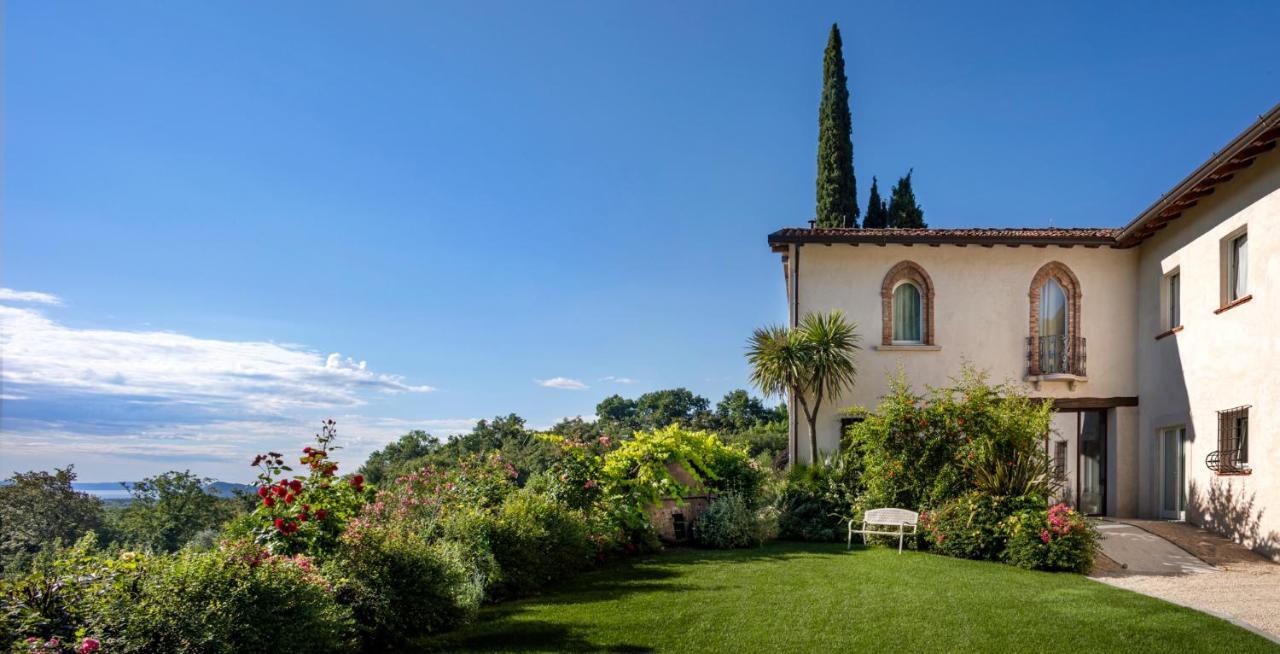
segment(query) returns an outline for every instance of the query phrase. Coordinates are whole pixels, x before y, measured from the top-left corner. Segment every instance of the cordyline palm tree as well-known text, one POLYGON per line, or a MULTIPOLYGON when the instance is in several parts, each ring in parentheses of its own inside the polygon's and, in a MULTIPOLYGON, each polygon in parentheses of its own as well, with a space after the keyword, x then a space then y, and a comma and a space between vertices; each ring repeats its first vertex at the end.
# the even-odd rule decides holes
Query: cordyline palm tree
POLYGON ((853 385, 856 375, 855 352, 860 348, 856 325, 845 320, 843 313, 837 310, 830 313, 808 313, 795 328, 772 325, 755 330, 749 342, 747 357, 752 366, 751 380, 764 394, 780 396, 790 392, 800 405, 809 428, 810 463, 815 466, 818 462, 816 427, 818 413, 824 399, 838 396, 844 389, 853 385))

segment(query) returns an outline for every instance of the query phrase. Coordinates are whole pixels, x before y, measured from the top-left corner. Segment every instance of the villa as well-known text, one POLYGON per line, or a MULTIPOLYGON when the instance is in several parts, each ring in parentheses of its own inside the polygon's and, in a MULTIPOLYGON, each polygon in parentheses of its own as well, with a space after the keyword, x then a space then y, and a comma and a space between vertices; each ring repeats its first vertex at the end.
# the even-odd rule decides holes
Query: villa
MULTIPOLYGON (((916 386, 945 384, 968 360, 994 378, 1025 382, 1033 396, 1052 402, 1057 411, 1046 445, 1052 465, 1063 480, 1060 499, 1091 515, 1182 520, 1215 530, 1280 561, 1280 233, 1280 108, 1278 104, 1124 227, 1097 229, 846 229, 786 228, 768 235, 769 246, 782 257, 792 325, 808 312, 841 309, 864 335, 857 386, 824 407, 818 422, 819 451, 837 449, 848 406, 874 406, 899 367, 916 386)), ((790 460, 809 460, 807 426, 792 409, 790 460)))

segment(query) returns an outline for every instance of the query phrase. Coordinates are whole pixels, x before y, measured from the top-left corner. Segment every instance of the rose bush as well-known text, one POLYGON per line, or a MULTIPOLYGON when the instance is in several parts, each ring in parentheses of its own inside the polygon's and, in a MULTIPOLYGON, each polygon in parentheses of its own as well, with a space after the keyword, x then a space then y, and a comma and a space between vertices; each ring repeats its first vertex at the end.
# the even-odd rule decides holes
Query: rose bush
POLYGON ((1015 513, 1005 520, 1001 527, 1007 536, 1008 545, 1003 555, 1004 560, 1016 566, 1031 569, 1066 571, 1085 573, 1091 569, 1097 552, 1099 535, 1095 527, 1082 515, 1065 504, 1058 503, 1047 509, 1029 509, 1015 513))
POLYGON ((322 557, 332 553, 346 524, 369 500, 372 491, 365 487, 363 476, 356 474, 344 479, 337 477, 338 465, 330 456, 340 447, 334 445, 337 435, 335 421, 327 420, 315 438, 316 446, 304 446, 299 461, 307 470, 306 475, 290 475, 294 468, 286 464, 282 454, 273 452, 258 455, 251 464, 260 469, 257 486, 258 505, 248 518, 252 526, 248 529, 256 542, 275 554, 292 554, 303 553, 322 557))

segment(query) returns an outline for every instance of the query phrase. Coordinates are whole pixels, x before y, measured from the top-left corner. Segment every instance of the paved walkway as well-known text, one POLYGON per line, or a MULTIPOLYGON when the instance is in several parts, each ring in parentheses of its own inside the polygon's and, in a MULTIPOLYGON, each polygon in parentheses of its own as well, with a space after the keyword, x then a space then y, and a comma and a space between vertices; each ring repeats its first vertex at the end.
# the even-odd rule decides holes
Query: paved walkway
POLYGON ((1156 597, 1222 617, 1280 643, 1280 566, 1234 542, 1188 524, 1174 522, 1108 519, 1099 524, 1103 557, 1091 576, 1098 581, 1156 597))

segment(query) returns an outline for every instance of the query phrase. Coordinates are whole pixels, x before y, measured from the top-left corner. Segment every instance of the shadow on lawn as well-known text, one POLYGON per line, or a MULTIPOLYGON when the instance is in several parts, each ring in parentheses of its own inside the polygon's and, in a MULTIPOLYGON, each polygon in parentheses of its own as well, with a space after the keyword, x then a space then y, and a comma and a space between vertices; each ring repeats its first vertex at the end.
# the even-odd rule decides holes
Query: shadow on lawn
POLYGON ((706 564, 732 564, 755 561, 784 562, 805 557, 830 557, 844 554, 844 545, 786 543, 755 549, 727 550, 673 549, 659 554, 611 562, 567 582, 545 595, 495 605, 482 611, 476 623, 456 631, 420 642, 424 651, 469 652, 512 651, 599 652, 639 653, 653 651, 650 647, 631 644, 602 646, 583 638, 571 624, 528 619, 528 606, 585 604, 617 600, 638 593, 717 592, 724 587, 685 584, 677 581, 688 567, 706 564))

